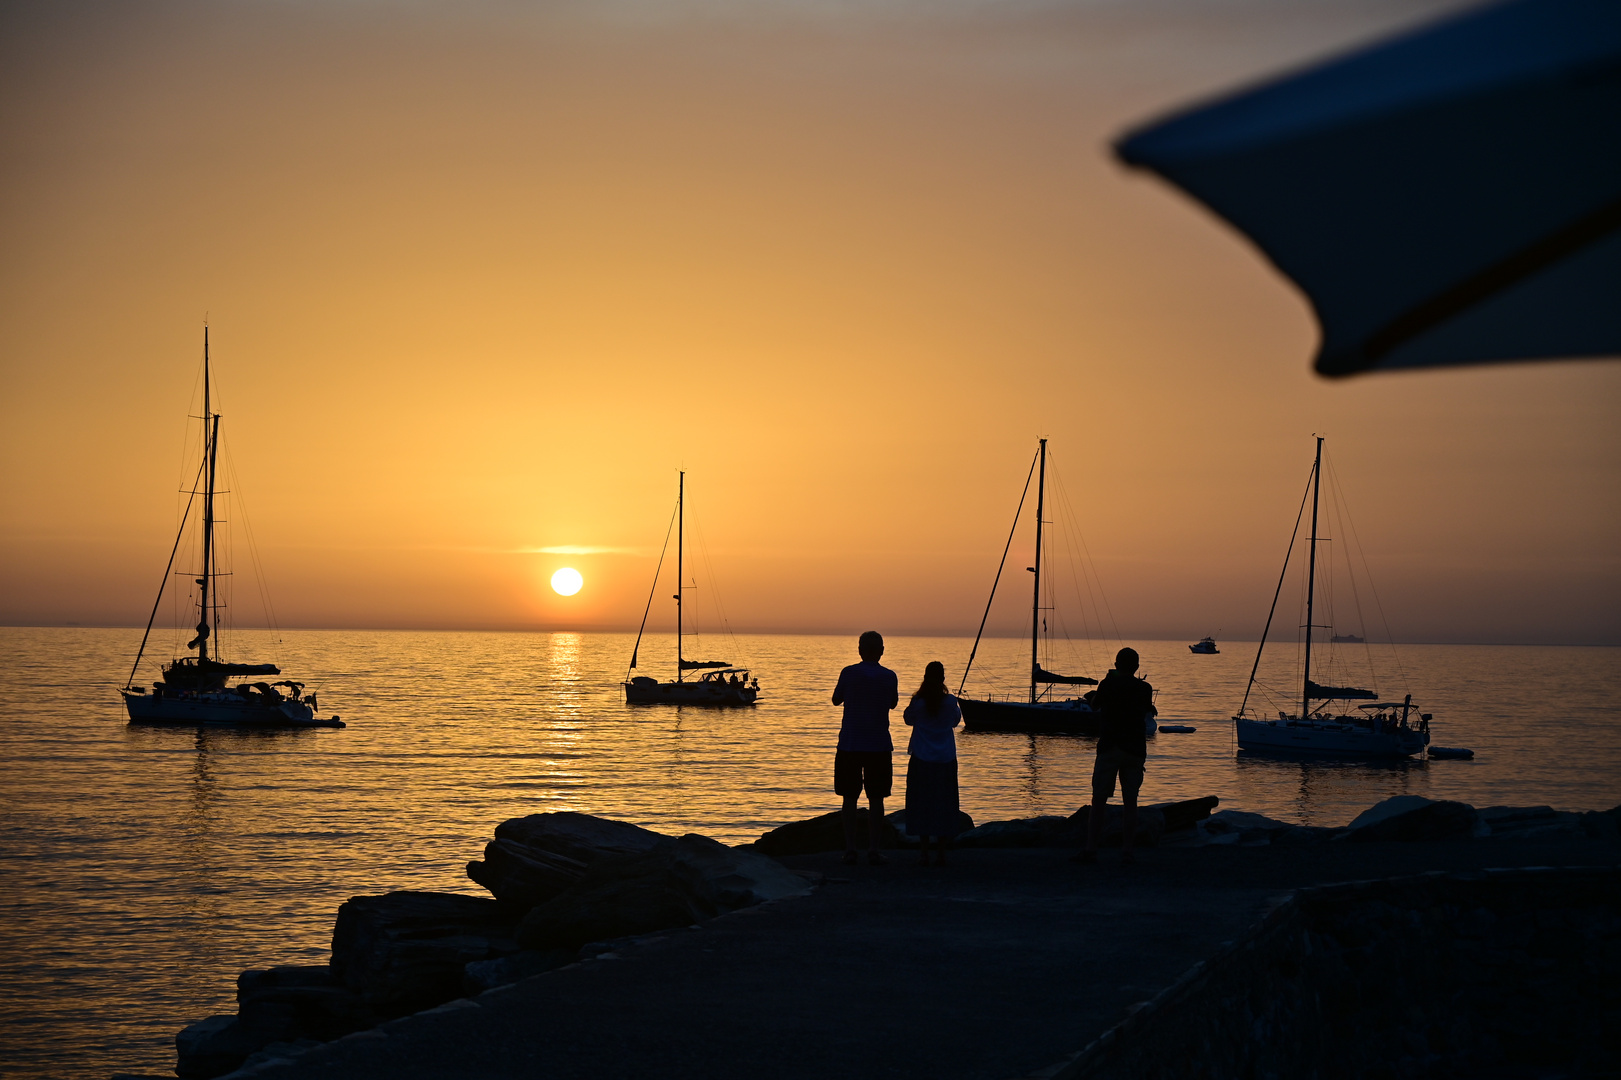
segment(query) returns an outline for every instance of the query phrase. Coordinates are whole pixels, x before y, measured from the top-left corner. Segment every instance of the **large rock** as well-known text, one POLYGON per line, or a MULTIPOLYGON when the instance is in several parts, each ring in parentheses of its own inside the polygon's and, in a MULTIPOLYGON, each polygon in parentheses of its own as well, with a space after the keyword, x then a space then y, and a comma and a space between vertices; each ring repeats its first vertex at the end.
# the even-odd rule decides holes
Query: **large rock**
POLYGON ((1079 846, 1082 840, 1075 833, 1073 824, 1069 818, 1060 816, 1039 816, 1041 817, 986 822, 958 836, 953 845, 960 848, 1050 848, 1079 846))
POLYGON ((235 1071, 265 1047, 327 1041, 373 1026, 385 1018, 366 1004, 356 992, 342 985, 328 965, 314 966, 288 966, 244 971, 238 978, 238 1014, 214 1016, 184 1029, 176 1038, 178 1076, 200 1080, 235 1071))
POLYGON ((520 910, 543 903, 580 881, 588 865, 603 858, 646 852, 669 838, 629 823, 572 812, 558 812, 531 815, 502 822, 495 830, 495 838, 486 846, 484 859, 467 863, 467 877, 490 890, 496 898, 520 910))
MULTIPOLYGON (((1050 816, 987 822, 959 836, 954 843, 959 847, 1004 848, 1077 848, 1084 845, 1086 822, 1091 813, 1089 804, 1068 817, 1050 816)), ((1216 796, 1152 804, 1140 807, 1134 843, 1138 846, 1156 846, 1167 832, 1191 830, 1220 802, 1216 796)), ((1118 803, 1111 803, 1099 844, 1106 847, 1121 847, 1124 831, 1124 809, 1118 803)))
POLYGON ((1581 822, 1584 832, 1590 837, 1595 839, 1614 840, 1621 836, 1621 806, 1605 811, 1595 811, 1585 812, 1580 815, 1581 822))
POLYGON ((526 915, 518 930, 518 942, 526 949, 545 950, 570 947, 594 941, 690 925, 725 912, 776 899, 803 895, 811 889, 805 879, 758 852, 728 846, 696 834, 689 834, 645 853, 604 859, 592 865, 579 883, 526 915))
MULTIPOLYGON (((845 850, 846 843, 842 811, 834 811, 814 818, 785 824, 762 835, 753 845, 754 850, 770 856, 785 856, 845 850)), ((865 849, 868 842, 868 807, 862 806, 856 812, 856 840, 858 848, 865 849)), ((900 834, 887 816, 881 827, 880 846, 887 849, 900 845, 900 834)))
POLYGON ((464 996, 472 997, 499 986, 507 985, 566 965, 579 959, 579 951, 572 949, 558 949, 548 951, 524 950, 496 959, 473 962, 466 965, 463 986, 464 996))
POLYGON ((236 1070, 257 1048, 274 1039, 262 1038, 239 1022, 236 1015, 222 1014, 209 1017, 187 1027, 177 1034, 175 1041, 177 1054, 176 1075, 184 1080, 209 1080, 236 1070))
POLYGON ((1270 818, 1257 813, 1233 810, 1218 812, 1199 824, 1198 829, 1203 843, 1249 846, 1315 843, 1331 839, 1343 830, 1305 826, 1270 818))
POLYGON ((314 966, 285 966, 245 971, 237 978, 239 1018, 261 1030, 279 1032, 279 1042, 306 1039, 329 1041, 352 1032, 372 1027, 383 1019, 355 990, 345 985, 330 965, 314 966))
POLYGON ((1151 804, 1163 813, 1166 832, 1173 832, 1193 828, 1200 822, 1210 817, 1220 801, 1218 796, 1208 796, 1194 799, 1151 804))
POLYGON ((527 909, 552 898, 584 877, 586 866, 577 860, 499 837, 486 845, 484 859, 468 862, 466 872, 468 877, 486 888, 500 901, 521 909, 527 909))
POLYGON ((1477 835, 1528 837, 1564 832, 1576 835, 1586 835, 1582 814, 1556 811, 1547 805, 1529 807, 1492 806, 1480 809, 1477 835))
POLYGON ((642 853, 651 850, 671 837, 625 822, 574 812, 551 812, 506 820, 495 828, 495 836, 571 859, 586 866, 605 857, 642 853))
POLYGON ((1433 801, 1418 795, 1403 795, 1387 799, 1366 810, 1350 823, 1347 838, 1354 841, 1419 841, 1468 839, 1475 835, 1479 818, 1474 808, 1465 803, 1452 801, 1433 801))
MULTIPOLYGON (((1134 847, 1156 847, 1165 831, 1165 813, 1158 805, 1139 806, 1134 834, 1134 847)), ((1098 841, 1100 847, 1110 848, 1123 846, 1124 830, 1124 807, 1111 802, 1106 807, 1107 814, 1098 841)), ((1082 807, 1068 819, 1079 844, 1083 844, 1092 807, 1088 804, 1082 807)))
POLYGON ((419 892, 397 892, 379 896, 352 898, 340 907, 333 933, 331 968, 342 985, 355 992, 366 1006, 386 1015, 400 1015, 436 1005, 461 996, 465 965, 516 952, 514 912, 500 901, 460 895, 419 892))
MULTIPOLYGON (((902 809, 885 815, 885 821, 896 829, 896 842, 910 848, 919 845, 919 837, 906 833, 906 810, 902 809)), ((960 836, 974 829, 975 825, 971 816, 960 809, 957 813, 957 825, 953 836, 960 836)))

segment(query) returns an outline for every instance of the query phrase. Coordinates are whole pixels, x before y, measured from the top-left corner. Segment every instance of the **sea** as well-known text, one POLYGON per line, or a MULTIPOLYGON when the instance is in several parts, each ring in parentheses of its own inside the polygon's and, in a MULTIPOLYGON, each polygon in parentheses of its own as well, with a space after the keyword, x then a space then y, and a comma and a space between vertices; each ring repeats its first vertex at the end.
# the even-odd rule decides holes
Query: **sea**
MULTIPOLYGON (((234 1012, 234 977, 245 968, 326 962, 335 910, 347 897, 407 889, 484 894, 464 874, 502 819, 546 811, 581 811, 742 844, 781 824, 833 810, 832 755, 840 714, 828 701, 841 666, 856 661, 854 637, 768 635, 705 639, 702 651, 751 667, 763 691, 756 707, 726 710, 624 705, 621 687, 634 640, 629 634, 304 631, 238 636, 236 657, 274 660, 349 724, 342 730, 255 731, 129 726, 116 691, 128 676, 141 632, 127 629, 0 628, 0 933, 0 1077, 105 1078, 116 1072, 172 1073, 176 1031, 213 1014, 234 1012)), ((1466 645, 1334 646, 1350 673, 1362 659, 1381 694, 1431 713, 1434 743, 1474 749, 1474 759, 1375 764, 1285 761, 1238 754, 1229 719, 1244 697, 1256 656, 1254 643, 1222 642, 1219 655, 1191 655, 1187 642, 1135 641, 1164 722, 1186 722, 1198 730, 1153 739, 1143 798, 1148 802, 1216 795, 1222 806, 1309 825, 1342 825, 1379 800, 1400 794, 1571 810, 1606 809, 1621 802, 1621 648, 1466 645)), ((1094 744, 1080 737, 960 733, 962 807, 978 821, 1073 812, 1086 797, 1094 744)), ((890 637, 885 661, 910 690, 928 660, 942 660, 955 687, 974 643, 966 638, 890 637)), ((979 645, 969 692, 1016 696, 1029 663, 1029 640, 994 638, 979 645)), ((1288 707, 1298 681, 1299 645, 1269 647, 1247 707, 1253 713, 1288 707)), ((1094 643, 1045 664, 1101 676, 1116 643, 1094 643)), ((639 674, 673 675, 674 639, 651 635, 641 643, 639 674)), ((898 750, 907 731, 895 717, 898 750)))

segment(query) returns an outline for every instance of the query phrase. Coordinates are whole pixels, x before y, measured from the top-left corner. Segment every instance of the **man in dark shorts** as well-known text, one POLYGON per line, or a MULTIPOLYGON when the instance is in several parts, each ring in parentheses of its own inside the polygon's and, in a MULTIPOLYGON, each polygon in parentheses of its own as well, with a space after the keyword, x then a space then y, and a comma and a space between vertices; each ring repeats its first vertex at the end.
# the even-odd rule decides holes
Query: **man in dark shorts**
POLYGON ((892 743, 889 731, 889 712, 898 705, 898 681, 895 672, 879 664, 885 648, 880 633, 868 630, 859 637, 858 650, 862 662, 843 668, 832 696, 833 705, 843 705, 844 711, 835 758, 835 793, 843 797, 843 819, 846 844, 845 863, 856 863, 857 813, 860 793, 865 787, 869 804, 869 861, 876 866, 886 861, 879 851, 884 801, 893 788, 892 743))
POLYGON ((1089 814, 1085 847, 1077 861, 1094 864, 1108 799, 1112 796, 1118 776, 1124 810, 1122 863, 1134 862, 1133 846, 1137 819, 1137 798, 1143 780, 1146 760, 1145 718, 1152 707, 1152 686, 1136 676, 1140 658, 1135 650, 1125 647, 1118 652, 1113 670, 1109 671, 1093 695, 1092 708, 1100 715, 1100 732, 1092 781, 1092 802, 1089 814))

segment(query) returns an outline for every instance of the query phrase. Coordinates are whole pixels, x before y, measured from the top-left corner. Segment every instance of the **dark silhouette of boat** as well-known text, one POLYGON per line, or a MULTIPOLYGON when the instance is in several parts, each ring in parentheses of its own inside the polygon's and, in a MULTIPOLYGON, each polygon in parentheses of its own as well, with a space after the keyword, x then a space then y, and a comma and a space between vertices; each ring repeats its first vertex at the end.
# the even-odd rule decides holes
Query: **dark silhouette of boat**
POLYGON ((217 579, 226 575, 218 566, 215 507, 220 416, 212 410, 207 330, 205 326, 204 355, 203 456, 142 642, 127 682, 120 691, 131 723, 231 725, 254 727, 345 727, 339 717, 318 718, 316 694, 304 694, 304 683, 291 680, 268 681, 268 677, 282 674, 276 664, 227 662, 219 656, 220 604, 217 579), (185 646, 196 654, 177 658, 161 667, 161 678, 148 688, 134 684, 192 507, 201 498, 201 569, 191 576, 199 588, 195 637, 185 646))
POLYGON ((1219 652, 1216 641, 1213 636, 1206 636, 1197 643, 1188 646, 1191 653, 1205 655, 1217 654, 1219 652))
MULTIPOLYGON (((1028 568, 1034 577, 1031 622, 1031 655, 1028 691, 1024 700, 975 699, 962 695, 978 647, 1014 533, 1009 536, 980 627, 960 684, 958 696, 965 729, 1042 734, 1055 733, 1095 736, 1099 733, 1099 716, 1091 706, 1091 692, 1075 698, 1054 698, 1054 686, 1097 686, 1098 680, 1086 676, 1057 674, 1044 668, 1040 662, 1042 553, 1045 504, 1046 440, 1041 438, 1032 473, 1037 475, 1038 499, 1036 516, 1035 565, 1028 568)), ((1144 722, 1149 734, 1155 733, 1152 708, 1144 722)), ((1025 497, 1021 497, 1013 528, 1015 533, 1025 497)))
POLYGON ((1333 634, 1329 639, 1331 643, 1338 644, 1364 644, 1366 639, 1353 633, 1346 634, 1333 634))
POLYGON ((1247 716, 1247 705, 1288 566, 1287 555, 1242 704, 1234 718, 1238 746, 1241 750, 1283 752, 1294 755, 1370 758, 1404 758, 1423 751, 1430 741, 1428 712, 1415 716, 1410 693, 1400 702, 1379 702, 1375 690, 1320 684, 1311 678, 1313 630, 1324 628, 1313 624, 1323 437, 1316 437, 1316 452, 1308 491, 1312 505, 1302 683, 1298 713, 1278 711, 1276 720, 1247 716), (1357 713, 1335 712, 1335 701, 1374 701, 1357 707, 1357 713))
POLYGON ((684 569, 684 470, 678 476, 678 498, 675 517, 677 541, 677 591, 673 596, 676 605, 677 625, 676 676, 674 680, 662 682, 652 677, 629 674, 637 669, 640 645, 667 547, 662 551, 647 605, 623 686, 627 704, 665 704, 728 707, 753 705, 758 697, 759 687, 746 668, 733 666, 727 661, 685 659, 683 655, 684 627, 683 617, 684 569), (702 672, 695 678, 687 679, 687 672, 702 672))

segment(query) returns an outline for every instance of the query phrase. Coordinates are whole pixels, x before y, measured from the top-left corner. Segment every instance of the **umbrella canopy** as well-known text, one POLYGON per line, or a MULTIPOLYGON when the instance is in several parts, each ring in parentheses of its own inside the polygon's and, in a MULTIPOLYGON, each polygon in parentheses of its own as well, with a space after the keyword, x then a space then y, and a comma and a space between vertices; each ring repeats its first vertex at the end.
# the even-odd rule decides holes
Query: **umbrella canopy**
POLYGON ((1247 234, 1311 301, 1323 333, 1315 368, 1325 374, 1516 359, 1621 356, 1621 3, 1616 0, 1518 0, 1474 11, 1131 132, 1115 146, 1123 161, 1160 172, 1247 234))

